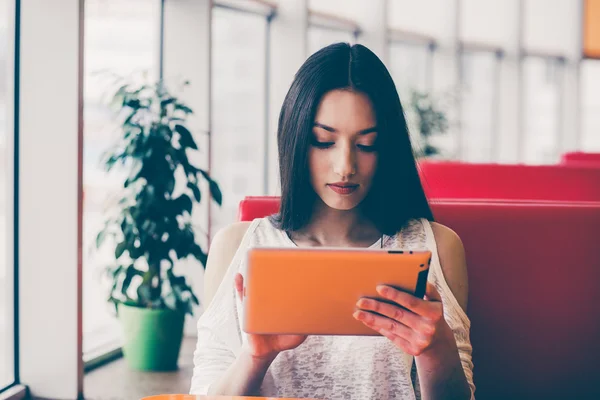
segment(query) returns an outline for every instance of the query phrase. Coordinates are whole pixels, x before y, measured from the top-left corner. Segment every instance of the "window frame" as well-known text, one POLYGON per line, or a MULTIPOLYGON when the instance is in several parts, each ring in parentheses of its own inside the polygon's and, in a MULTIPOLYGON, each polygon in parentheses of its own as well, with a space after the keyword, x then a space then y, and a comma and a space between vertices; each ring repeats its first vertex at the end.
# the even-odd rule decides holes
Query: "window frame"
POLYGON ((13 381, 4 387, 0 387, 0 399, 16 400, 25 398, 28 389, 21 384, 20 374, 19 341, 19 271, 18 254, 19 232, 18 225, 19 173, 18 169, 19 161, 19 127, 20 59, 20 43, 21 1, 7 1, 9 11, 8 15, 12 15, 15 21, 8 21, 8 38, 7 43, 13 43, 7 47, 7 65, 11 65, 7 70, 12 77, 13 84, 7 88, 7 99, 12 102, 12 107, 8 107, 12 114, 7 113, 7 118, 10 122, 7 126, 7 168, 6 172, 7 180, 7 202, 5 211, 7 211, 7 233, 11 232, 6 238, 8 251, 6 255, 8 278, 7 282, 10 286, 12 279, 12 296, 13 300, 12 319, 12 334, 13 352, 12 356, 13 376, 13 381))

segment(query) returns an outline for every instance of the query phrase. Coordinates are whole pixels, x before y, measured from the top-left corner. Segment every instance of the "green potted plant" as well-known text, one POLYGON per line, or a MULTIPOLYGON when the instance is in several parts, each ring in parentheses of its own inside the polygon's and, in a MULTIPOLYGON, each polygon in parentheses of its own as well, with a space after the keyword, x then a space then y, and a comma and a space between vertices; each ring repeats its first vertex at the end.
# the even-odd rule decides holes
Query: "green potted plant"
POLYGON ((446 113, 430 93, 413 89, 410 92, 410 99, 407 111, 407 117, 410 128, 411 135, 415 138, 415 150, 417 158, 424 158, 442 155, 442 152, 432 143, 432 138, 445 134, 448 130, 449 126, 449 122, 446 113))
POLYGON ((166 89, 162 80, 154 83, 140 85, 129 82, 121 84, 112 97, 112 104, 119 110, 120 135, 112 148, 104 155, 103 164, 107 171, 118 169, 126 174, 122 188, 107 210, 104 226, 97 236, 96 247, 101 247, 109 236, 115 247, 114 254, 116 263, 106 269, 111 283, 108 301, 114 304, 124 335, 123 353, 130 367, 141 370, 176 370, 183 332, 184 319, 199 302, 185 278, 175 273, 174 266, 181 260, 191 256, 205 266, 208 253, 197 243, 192 221, 193 205, 202 201, 201 183, 207 182, 212 200, 221 205, 221 193, 217 184, 206 171, 193 165, 188 156, 199 149, 186 123, 192 110, 166 89))

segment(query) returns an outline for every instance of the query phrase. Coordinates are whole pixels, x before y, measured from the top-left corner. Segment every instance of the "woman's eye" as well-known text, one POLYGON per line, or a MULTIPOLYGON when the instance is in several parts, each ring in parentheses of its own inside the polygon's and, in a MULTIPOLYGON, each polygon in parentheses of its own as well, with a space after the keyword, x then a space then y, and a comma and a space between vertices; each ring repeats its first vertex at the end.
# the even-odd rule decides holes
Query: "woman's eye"
POLYGON ((312 145, 316 147, 321 149, 325 149, 330 147, 333 146, 334 142, 321 142, 316 140, 312 140, 312 145))
POLYGON ((377 150, 377 147, 374 145, 360 145, 360 144, 356 146, 362 151, 367 152, 373 152, 377 150))

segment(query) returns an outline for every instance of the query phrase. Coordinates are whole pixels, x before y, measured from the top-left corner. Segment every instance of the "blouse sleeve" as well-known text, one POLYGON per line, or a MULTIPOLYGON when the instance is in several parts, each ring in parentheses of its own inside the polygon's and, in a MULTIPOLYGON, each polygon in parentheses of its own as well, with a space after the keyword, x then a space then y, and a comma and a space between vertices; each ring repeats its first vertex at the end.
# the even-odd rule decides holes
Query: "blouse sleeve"
POLYGON ((256 220, 248 229, 213 299, 197 323, 197 343, 193 358, 194 364, 193 374, 191 382, 190 394, 197 395, 206 395, 211 385, 223 375, 229 367, 233 364, 242 345, 242 337, 240 329, 238 309, 238 303, 235 292, 234 281, 235 274, 240 270, 241 261, 247 250, 249 238, 254 230, 257 222, 256 220))

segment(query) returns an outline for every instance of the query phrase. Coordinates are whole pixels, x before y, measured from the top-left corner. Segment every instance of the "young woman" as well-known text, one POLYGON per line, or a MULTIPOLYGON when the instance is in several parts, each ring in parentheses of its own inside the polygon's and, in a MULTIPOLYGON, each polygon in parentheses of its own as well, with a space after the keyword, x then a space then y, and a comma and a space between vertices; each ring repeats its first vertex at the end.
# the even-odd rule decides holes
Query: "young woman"
POLYGON ((474 392, 468 318, 465 313, 467 301, 467 278, 464 251, 459 237, 448 228, 434 222, 419 179, 402 107, 393 81, 384 65, 371 51, 362 45, 335 44, 321 50, 309 58, 297 73, 282 107, 278 129, 278 144, 282 196, 280 214, 248 223, 235 223, 217 234, 213 242, 207 266, 207 274, 225 275, 216 294, 198 323, 198 338, 191 394, 240 395, 334 399, 470 399, 474 392), (282 335, 246 335, 240 328, 240 300, 244 268, 244 255, 248 248, 259 245, 290 247, 324 246, 431 249, 433 256, 425 300, 385 287, 378 288, 379 294, 391 302, 361 299, 357 303, 356 319, 383 335, 376 337, 334 337, 282 335))

